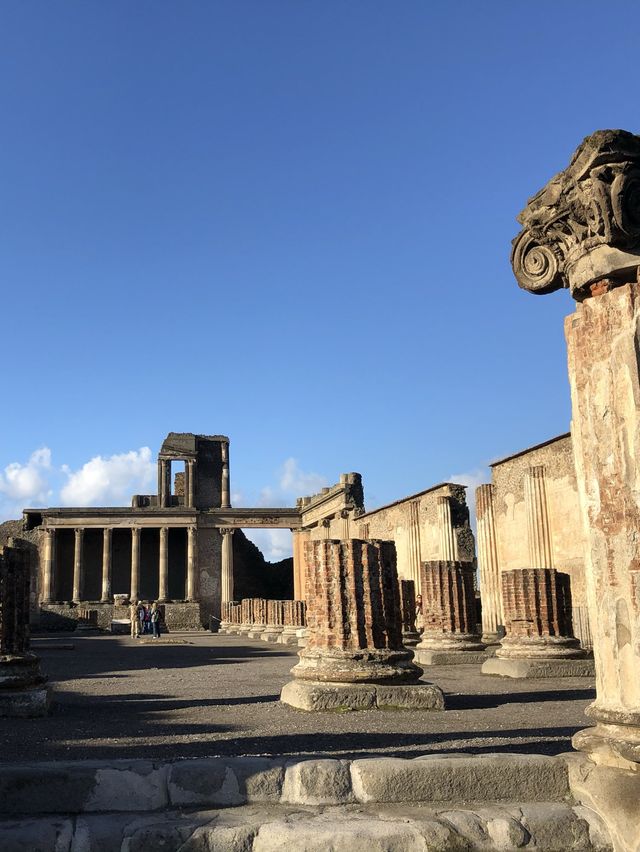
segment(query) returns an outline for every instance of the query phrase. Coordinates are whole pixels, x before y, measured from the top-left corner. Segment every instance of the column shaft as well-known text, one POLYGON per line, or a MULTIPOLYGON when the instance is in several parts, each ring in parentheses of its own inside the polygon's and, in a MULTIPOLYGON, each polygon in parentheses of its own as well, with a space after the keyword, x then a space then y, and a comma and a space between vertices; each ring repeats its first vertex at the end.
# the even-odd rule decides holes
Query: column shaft
POLYGON ((140 596, 139 582, 140 578, 140 529, 136 527, 132 527, 131 532, 131 578, 130 601, 133 603, 137 602, 140 596))
POLYGON ((80 602, 82 599, 84 581, 83 570, 83 547, 84 529, 78 527, 74 532, 74 561, 73 584, 73 593, 72 598, 74 602, 80 602))
POLYGON ((222 535, 221 570, 221 602, 228 602, 233 600, 234 587, 233 566, 233 537, 234 530, 230 528, 221 528, 220 531, 222 535))
POLYGON ((482 612, 483 641, 490 643, 498 641, 500 634, 499 628, 504 624, 502 608, 494 508, 494 485, 486 484, 478 487, 476 491, 477 544, 482 612))
POLYGON ((419 513, 419 501, 415 500, 409 504, 408 552, 409 564, 409 575, 408 579, 412 580, 414 584, 415 594, 421 594, 421 543, 419 513))
POLYGON ((440 542, 441 561, 455 561, 457 558, 457 545, 452 523, 450 499, 446 496, 442 496, 437 499, 440 542))
POLYGON ((55 528, 45 528, 45 540, 43 565, 41 598, 42 602, 51 602, 54 598, 55 576, 55 528))
POLYGON ((158 600, 163 602, 168 600, 168 535, 169 531, 167 527, 161 527, 159 531, 159 589, 158 600))
POLYGON ((529 568, 553 568, 552 547, 546 491, 544 466, 531 466, 524 477, 524 490, 527 521, 529 560, 529 568))
POLYGON ((190 601, 196 601, 198 596, 197 585, 197 528, 192 526, 187 528, 187 580, 186 599, 190 601))
POLYGON ((101 602, 111 602, 112 568, 112 528, 104 528, 103 533, 102 575, 102 581, 101 602))
POLYGON ((230 486, 229 463, 229 444, 223 441, 221 445, 222 459, 222 470, 221 493, 221 507, 226 508, 230 507, 230 486))

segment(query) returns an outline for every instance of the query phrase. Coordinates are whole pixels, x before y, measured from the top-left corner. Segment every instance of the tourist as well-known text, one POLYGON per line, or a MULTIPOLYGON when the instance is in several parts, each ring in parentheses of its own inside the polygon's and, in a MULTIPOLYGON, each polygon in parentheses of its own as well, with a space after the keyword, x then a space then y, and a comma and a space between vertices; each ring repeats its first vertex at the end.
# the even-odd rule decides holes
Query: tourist
POLYGON ((143 633, 146 635, 150 635, 152 631, 151 630, 151 613, 149 604, 143 607, 144 611, 143 622, 143 633))
POLYGON ((139 615, 140 603, 136 604, 132 602, 130 606, 130 615, 131 637, 134 638, 139 638, 140 634, 140 628, 141 624, 139 615))
POLYGON ((150 616, 151 625, 153 633, 153 638, 160 638, 160 611, 157 602, 153 602, 151 609, 150 616))
POLYGON ((415 610, 416 615, 415 620, 416 630, 421 633, 424 627, 423 607, 422 594, 416 595, 415 610))
POLYGON ((138 601, 137 617, 139 626, 139 635, 144 634, 145 630, 145 607, 142 601, 138 601))

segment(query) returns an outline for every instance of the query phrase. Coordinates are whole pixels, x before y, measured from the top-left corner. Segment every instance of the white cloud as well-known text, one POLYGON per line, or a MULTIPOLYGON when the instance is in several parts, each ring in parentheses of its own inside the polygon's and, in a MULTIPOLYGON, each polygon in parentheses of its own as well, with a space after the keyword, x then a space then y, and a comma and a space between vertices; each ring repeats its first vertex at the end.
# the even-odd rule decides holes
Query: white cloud
POLYGON ((482 467, 465 473, 453 474, 446 481, 467 486, 466 501, 469 508, 471 526, 475 533, 476 528, 475 507, 475 490, 479 485, 491 482, 491 472, 488 468, 482 467))
POLYGON ((147 447, 143 447, 138 450, 114 455, 106 458, 99 456, 94 457, 75 472, 65 466, 63 470, 68 478, 60 492, 61 504, 66 506, 129 505, 132 494, 139 493, 148 493, 156 475, 156 466, 152 459, 151 450, 147 447))
POLYGON ((297 497, 306 496, 316 493, 327 484, 326 478, 320 474, 302 471, 295 457, 289 457, 283 464, 279 472, 278 484, 274 486, 267 485, 261 489, 259 501, 260 505, 273 507, 293 505, 297 497))
POLYGON ((6 466, 3 473, 0 473, 0 493, 3 497, 0 503, 0 517, 6 518, 20 516, 23 507, 46 504, 52 493, 50 486, 49 479, 52 469, 50 448, 42 447, 33 452, 26 463, 13 462, 6 466))
POLYGON ((244 533, 262 552, 266 560, 270 562, 276 562, 292 556, 292 535, 290 531, 286 529, 245 529, 244 533))

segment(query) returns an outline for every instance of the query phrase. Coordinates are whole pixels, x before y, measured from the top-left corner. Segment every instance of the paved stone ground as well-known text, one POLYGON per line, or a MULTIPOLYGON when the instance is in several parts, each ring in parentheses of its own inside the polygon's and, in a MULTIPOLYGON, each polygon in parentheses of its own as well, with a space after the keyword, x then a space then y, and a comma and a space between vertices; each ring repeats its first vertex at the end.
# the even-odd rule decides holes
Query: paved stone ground
POLYGON ((425 676, 443 688, 450 708, 445 711, 306 713, 279 703, 279 693, 297 659, 296 650, 255 640, 204 633, 172 634, 171 641, 135 640, 124 637, 63 634, 39 636, 32 641, 55 692, 55 703, 51 717, 33 720, 0 720, 0 761, 138 758, 160 760, 217 755, 290 755, 323 754, 334 758, 379 754, 409 757, 436 752, 479 753, 501 751, 555 754, 570 750, 570 735, 589 723, 583 711, 596 694, 592 679, 517 680, 480 676, 480 665, 431 667, 425 676), (65 642, 75 645, 73 650, 54 649, 65 642))

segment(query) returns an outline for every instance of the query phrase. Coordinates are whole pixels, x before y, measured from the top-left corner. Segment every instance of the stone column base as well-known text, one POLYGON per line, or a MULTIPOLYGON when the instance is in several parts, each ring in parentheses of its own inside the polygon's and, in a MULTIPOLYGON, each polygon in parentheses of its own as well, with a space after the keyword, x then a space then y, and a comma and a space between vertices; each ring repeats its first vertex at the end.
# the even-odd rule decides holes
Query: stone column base
POLYGON ((273 643, 277 643, 281 634, 283 630, 283 626, 267 626, 259 638, 263 641, 273 643))
POLYGON ((587 652, 580 647, 579 640, 573 637, 555 636, 518 637, 514 638, 507 636, 501 640, 501 647, 496 653, 498 657, 506 659, 539 659, 543 660, 554 659, 563 660, 584 658, 587 652))
POLYGON ((490 646, 495 645, 499 645, 504 637, 504 631, 502 632, 486 632, 482 634, 481 640, 484 645, 490 646))
POLYGON ((402 642, 405 647, 415 647, 420 641, 420 634, 416 631, 409 631, 407 632, 403 632, 402 637, 402 642))
POLYGON ((266 625, 261 625, 253 624, 247 632, 246 634, 248 639, 257 639, 261 638, 266 628, 266 625))
POLYGON ((46 716, 49 712, 51 693, 50 687, 45 684, 41 684, 29 689, 15 690, 0 690, 0 717, 10 717, 17 718, 46 716))
POLYGON ((300 628, 296 631, 297 641, 297 645, 301 648, 305 648, 307 644, 307 628, 300 628))
POLYGON ((482 663, 494 655, 495 651, 485 650, 478 651, 468 650, 438 650, 422 649, 418 647, 414 651, 414 659, 417 664, 430 666, 443 665, 478 664, 482 663))
POLYGON ((438 710, 445 710, 445 700, 442 692, 436 685, 425 683, 406 685, 388 685, 317 682, 293 680, 284 685, 281 694, 281 701, 297 709, 308 711, 348 711, 379 709, 438 710))
POLYGON ((239 625, 237 631, 238 635, 246 636, 252 631, 253 625, 251 624, 246 624, 244 623, 239 625))
POLYGON ((347 685, 358 684, 383 684, 398 685, 417 683, 423 671, 412 660, 414 653, 408 650, 370 649, 355 650, 312 648, 308 646, 299 653, 300 662, 291 671, 297 680, 319 683, 325 682, 334 685, 342 682, 347 685))
POLYGON ((293 645, 298 646, 298 639, 297 632, 299 628, 292 626, 285 626, 282 633, 278 636, 277 641, 278 643, 286 645, 293 645))
POLYGON ((484 661, 481 670, 482 674, 516 678, 588 677, 595 677, 594 660, 589 658, 567 659, 545 658, 502 658, 495 656, 484 661))

